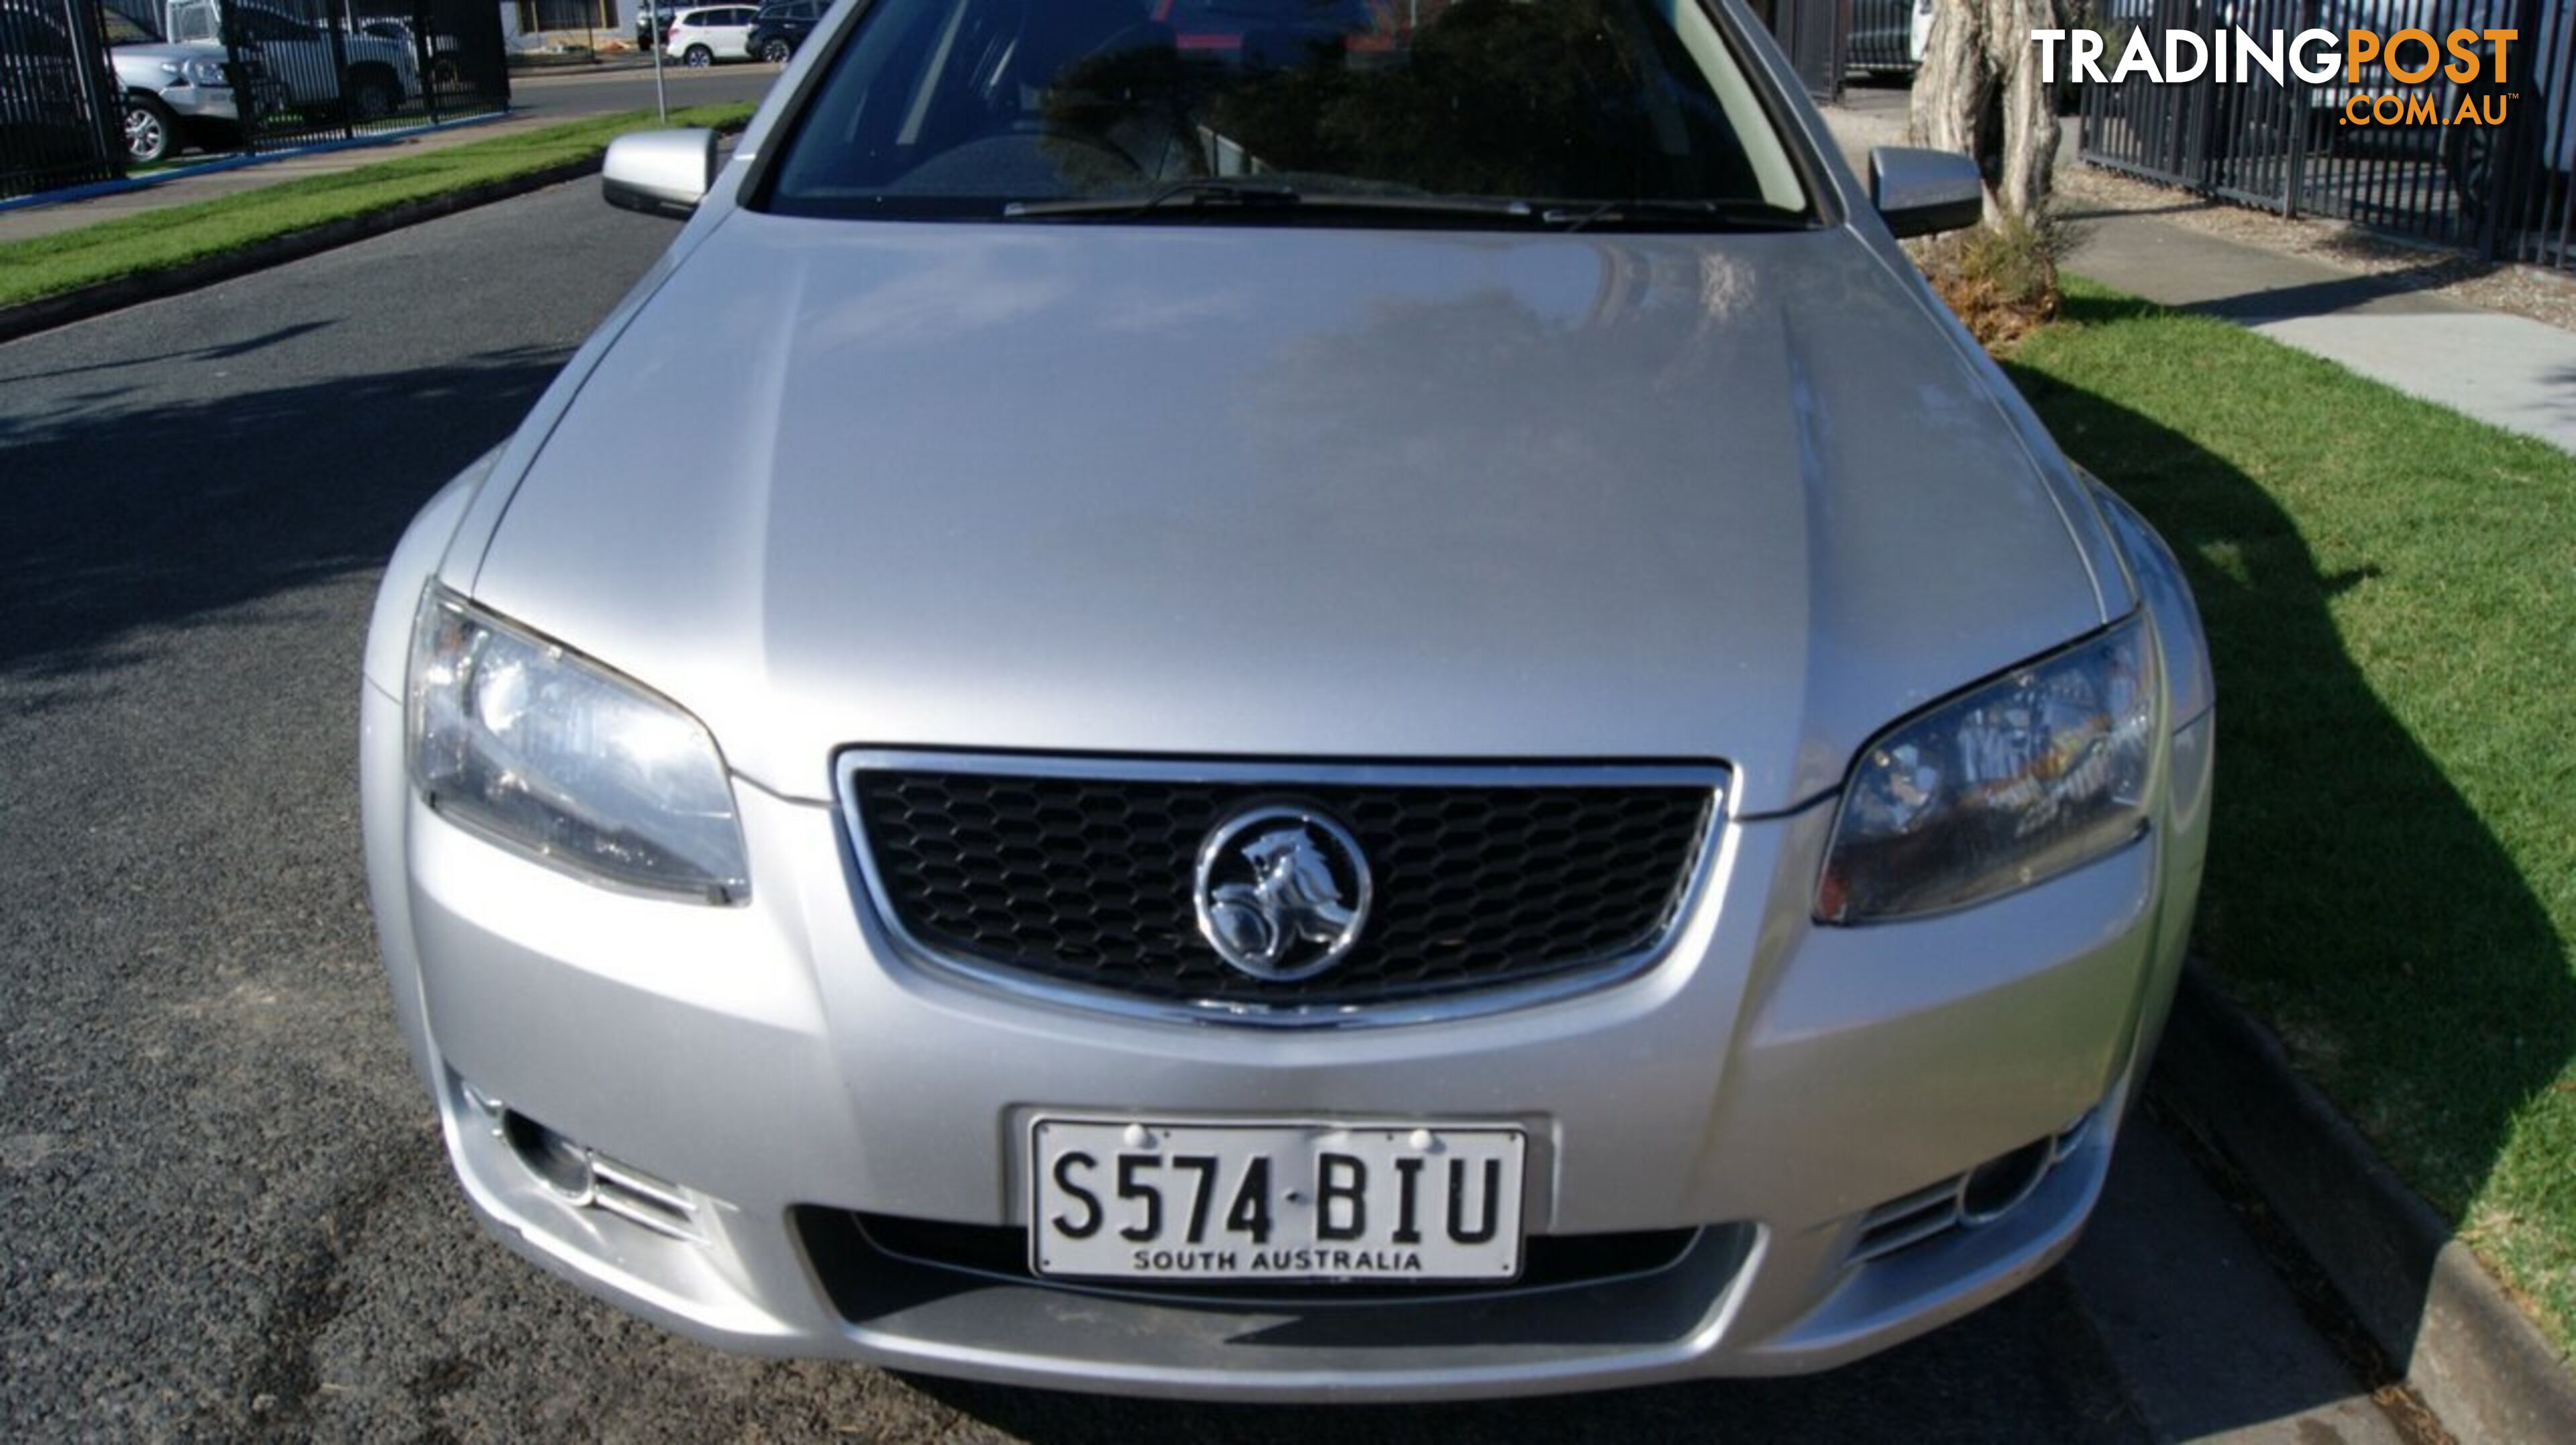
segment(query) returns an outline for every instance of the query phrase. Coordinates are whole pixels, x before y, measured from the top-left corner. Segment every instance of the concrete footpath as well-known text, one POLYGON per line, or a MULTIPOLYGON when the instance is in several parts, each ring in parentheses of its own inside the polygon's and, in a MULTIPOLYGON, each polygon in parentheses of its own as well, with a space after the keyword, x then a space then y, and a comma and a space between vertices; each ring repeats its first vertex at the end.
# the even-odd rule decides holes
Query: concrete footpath
MULTIPOLYGON (((2229 319, 2267 337, 2329 359, 2406 393, 2576 452, 2576 332, 2409 289, 2402 279, 2361 273, 2240 243, 2152 214, 2077 210, 2086 237, 2067 265, 2084 276, 2158 302, 2229 319)), ((1841 148, 1862 172, 1869 147, 1903 142, 1902 91, 1856 94, 1856 104, 1828 107, 1824 114, 1841 148)), ((2076 165, 2071 146, 2061 153, 2061 165, 2076 165)))
MULTIPOLYGON (((221 170, 191 171, 191 166, 226 158, 193 154, 183 158, 182 174, 150 185, 74 201, 0 210, 0 242, 24 239, 163 208, 261 188, 306 177, 343 172, 374 163, 557 125, 591 116, 654 106, 651 67, 631 64, 512 75, 513 108, 505 117, 416 132, 388 142, 320 150, 221 170)), ((665 82, 671 107, 759 101, 781 70, 761 63, 697 69, 666 67, 665 82)))

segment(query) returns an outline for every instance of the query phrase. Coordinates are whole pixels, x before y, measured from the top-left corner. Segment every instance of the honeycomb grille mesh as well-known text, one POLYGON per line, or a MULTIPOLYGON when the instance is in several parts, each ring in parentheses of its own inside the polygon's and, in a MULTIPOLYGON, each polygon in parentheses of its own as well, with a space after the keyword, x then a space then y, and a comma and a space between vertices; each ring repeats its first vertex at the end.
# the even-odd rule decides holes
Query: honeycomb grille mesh
POLYGON ((1597 965, 1653 945, 1670 926, 1686 894, 1715 798, 1712 786, 1419 786, 1204 783, 861 768, 850 779, 863 839, 896 922, 921 945, 959 960, 1161 1000, 1309 1005, 1367 1003, 1514 983, 1597 965), (1361 940, 1336 967, 1295 983, 1253 979, 1228 967, 1198 933, 1192 896, 1196 854, 1211 827, 1241 808, 1276 801, 1317 806, 1344 822, 1361 845, 1374 878, 1375 896, 1361 940))

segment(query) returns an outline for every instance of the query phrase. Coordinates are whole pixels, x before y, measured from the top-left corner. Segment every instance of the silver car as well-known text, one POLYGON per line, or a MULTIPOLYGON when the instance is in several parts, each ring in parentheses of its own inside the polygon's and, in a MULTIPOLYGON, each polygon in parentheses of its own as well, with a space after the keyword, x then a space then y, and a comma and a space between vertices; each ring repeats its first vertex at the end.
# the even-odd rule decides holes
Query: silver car
POLYGON ((473 1207, 514 1250, 622 1307, 719 1347, 1073 1389, 1262 1400, 1487 1396, 1833 1367, 1961 1316, 2045 1271, 2077 1237, 2166 1015, 2203 865, 2214 723, 2204 643, 2174 559, 2135 513, 2073 466, 1908 266, 1893 237, 1974 218, 1977 178, 1962 158, 1881 151, 1866 189, 1840 164, 1780 54, 1736 0, 1427 0, 1413 8, 1258 0, 879 0, 827 17, 728 159, 704 132, 622 139, 606 161, 610 199, 694 216, 509 440, 427 504, 387 571, 364 662, 363 779, 368 866, 394 1002, 473 1207), (685 383, 692 425, 652 422, 685 383))

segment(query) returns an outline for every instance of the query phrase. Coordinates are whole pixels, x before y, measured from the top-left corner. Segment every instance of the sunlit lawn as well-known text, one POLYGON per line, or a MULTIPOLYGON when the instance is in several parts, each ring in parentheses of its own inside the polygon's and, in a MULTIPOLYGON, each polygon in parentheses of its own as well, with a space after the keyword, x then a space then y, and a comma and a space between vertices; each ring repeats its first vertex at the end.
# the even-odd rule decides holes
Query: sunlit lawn
POLYGON ((2566 1344, 2576 1340, 2576 744, 2576 458, 2467 419, 2222 322, 2180 314, 2077 283, 2064 318, 2025 343, 2011 370, 2065 448, 2149 514, 2187 562, 2211 635, 2221 690, 2215 833, 2197 945, 2231 990, 2270 1018, 2305 1068, 2566 1344))

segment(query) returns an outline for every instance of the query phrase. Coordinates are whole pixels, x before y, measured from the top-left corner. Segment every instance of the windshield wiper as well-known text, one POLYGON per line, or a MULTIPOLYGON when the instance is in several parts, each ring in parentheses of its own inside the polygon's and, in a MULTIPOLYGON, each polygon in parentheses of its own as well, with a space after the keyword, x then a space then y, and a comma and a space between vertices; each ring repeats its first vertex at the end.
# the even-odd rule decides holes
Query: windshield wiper
POLYGON ((1545 203, 1538 213, 1540 221, 1572 233, 1594 225, 1647 225, 1653 227, 1740 231, 1791 230, 1805 229, 1812 223, 1804 213, 1759 201, 1649 198, 1623 198, 1594 202, 1545 203))
POLYGON ((1300 188, 1281 182, 1233 178, 1185 178, 1141 194, 1014 201, 1005 204, 1002 215, 1011 219, 1097 218, 1128 219, 1166 208, 1291 209, 1308 214, 1359 212, 1429 218, 1459 218, 1579 231, 1591 226, 1641 225, 1663 229, 1751 231, 1803 229, 1811 223, 1804 213, 1760 202, 1737 200, 1625 198, 1602 201, 1552 201, 1300 188))
POLYGON ((1302 198, 1293 187, 1270 183, 1248 183, 1221 179, 1191 178, 1170 183, 1148 193, 1114 196, 1012 201, 1003 206, 1003 216, 1014 219, 1101 216, 1133 216, 1168 207, 1297 205, 1302 198))
POLYGON ((1168 208, 1294 208, 1309 213, 1363 211, 1395 214, 1531 221, 1538 213, 1526 202, 1507 199, 1464 198, 1300 189, 1285 183, 1190 177, 1140 195, 1012 201, 1003 208, 1007 219, 1090 218, 1124 219, 1168 208))

